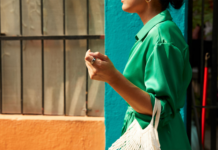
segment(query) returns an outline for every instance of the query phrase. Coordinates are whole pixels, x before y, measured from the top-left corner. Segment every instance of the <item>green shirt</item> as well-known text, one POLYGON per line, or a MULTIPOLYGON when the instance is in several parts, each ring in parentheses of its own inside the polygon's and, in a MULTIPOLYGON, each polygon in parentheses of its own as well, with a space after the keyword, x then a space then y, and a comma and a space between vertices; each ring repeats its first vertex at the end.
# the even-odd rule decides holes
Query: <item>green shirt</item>
MULTIPOLYGON (((172 18, 168 10, 164 10, 146 23, 136 36, 136 41, 130 52, 128 61, 123 72, 123 74, 128 80, 141 89, 145 91, 150 95, 152 105, 154 108, 155 97, 161 100, 161 117, 158 129, 159 138, 162 150, 191 150, 184 125, 179 111, 185 104, 186 91, 192 76, 192 70, 189 61, 189 48, 179 28, 172 20, 172 18)), ((150 123, 151 116, 138 113, 128 104, 128 108, 124 120, 124 124, 122 130, 122 135, 135 118, 143 129, 150 123)))

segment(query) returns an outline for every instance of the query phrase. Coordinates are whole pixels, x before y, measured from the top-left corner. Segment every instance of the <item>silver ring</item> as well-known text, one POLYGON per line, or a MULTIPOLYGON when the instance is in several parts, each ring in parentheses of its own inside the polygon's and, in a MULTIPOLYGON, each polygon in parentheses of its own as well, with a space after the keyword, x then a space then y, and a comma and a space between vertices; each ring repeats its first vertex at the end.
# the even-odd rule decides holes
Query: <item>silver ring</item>
POLYGON ((94 56, 91 62, 92 65, 94 63, 96 59, 95 60, 94 56))

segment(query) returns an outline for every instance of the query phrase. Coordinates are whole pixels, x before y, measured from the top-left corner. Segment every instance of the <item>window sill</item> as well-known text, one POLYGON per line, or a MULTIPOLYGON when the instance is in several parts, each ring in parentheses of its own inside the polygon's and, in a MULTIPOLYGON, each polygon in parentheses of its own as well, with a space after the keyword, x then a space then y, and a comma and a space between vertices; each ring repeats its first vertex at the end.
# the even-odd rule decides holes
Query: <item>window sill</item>
POLYGON ((78 116, 53 116, 37 115, 10 115, 0 114, 0 120, 48 120, 46 121, 51 120, 58 120, 62 121, 60 120, 67 121, 104 121, 104 117, 94 117, 78 116))

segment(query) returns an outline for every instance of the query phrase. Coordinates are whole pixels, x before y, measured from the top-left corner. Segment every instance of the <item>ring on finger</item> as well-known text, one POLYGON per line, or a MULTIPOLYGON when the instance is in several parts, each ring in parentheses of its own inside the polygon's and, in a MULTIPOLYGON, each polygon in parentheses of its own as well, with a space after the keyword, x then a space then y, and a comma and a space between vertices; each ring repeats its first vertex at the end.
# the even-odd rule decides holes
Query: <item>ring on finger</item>
POLYGON ((92 65, 96 60, 97 59, 93 57, 92 61, 91 62, 92 65))

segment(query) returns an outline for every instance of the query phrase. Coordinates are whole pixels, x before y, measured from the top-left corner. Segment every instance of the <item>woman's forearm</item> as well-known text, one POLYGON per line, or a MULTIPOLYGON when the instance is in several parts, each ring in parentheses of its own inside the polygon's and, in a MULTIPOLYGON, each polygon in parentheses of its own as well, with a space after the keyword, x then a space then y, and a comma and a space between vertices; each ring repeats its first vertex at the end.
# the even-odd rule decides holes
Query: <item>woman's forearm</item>
POLYGON ((98 52, 94 53, 92 53, 89 49, 86 53, 85 60, 89 73, 91 79, 96 80, 107 82, 117 93, 121 95, 126 102, 136 111, 139 113, 148 115, 152 115, 152 104, 151 102, 150 95, 133 84, 128 80, 115 68, 113 64, 107 56, 98 52), (97 59, 92 64, 91 62, 93 59, 93 57, 97 59))
POLYGON ((143 114, 152 115, 152 105, 150 97, 150 95, 146 92, 142 90, 133 84, 127 79, 117 70, 116 74, 113 77, 110 82, 107 83, 122 97, 122 98, 126 100, 126 101, 133 109, 139 113, 143 114))

